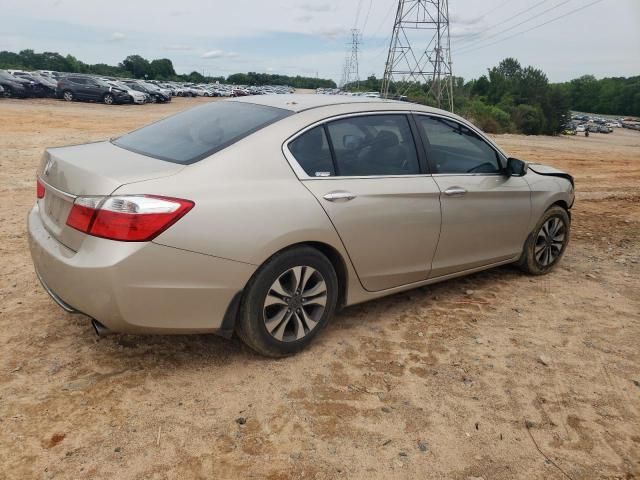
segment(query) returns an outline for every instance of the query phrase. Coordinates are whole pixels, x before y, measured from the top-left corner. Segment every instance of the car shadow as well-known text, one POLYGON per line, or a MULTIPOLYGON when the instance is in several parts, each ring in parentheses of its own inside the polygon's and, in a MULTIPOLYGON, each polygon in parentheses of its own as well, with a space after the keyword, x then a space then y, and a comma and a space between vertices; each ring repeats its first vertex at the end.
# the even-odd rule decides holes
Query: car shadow
MULTIPOLYGON (((235 334, 230 340, 210 334, 180 335, 141 335, 113 334, 96 340, 87 318, 85 342, 95 344, 91 351, 102 357, 108 357, 116 363, 137 364, 146 368, 161 364, 163 368, 170 364, 176 367, 187 365, 197 368, 240 362, 253 361, 261 362, 282 361, 286 363, 287 359, 272 359, 261 356, 244 345, 235 334)), ((435 302, 446 304, 460 299, 468 290, 493 292, 496 281, 503 284, 523 275, 520 271, 511 266, 504 266, 489 270, 406 291, 346 308, 340 311, 311 347, 298 355, 312 354, 313 349, 330 345, 348 330, 360 328, 362 324, 370 320, 370 313, 374 311, 377 318, 397 314, 404 306, 408 309, 417 305, 435 302)))

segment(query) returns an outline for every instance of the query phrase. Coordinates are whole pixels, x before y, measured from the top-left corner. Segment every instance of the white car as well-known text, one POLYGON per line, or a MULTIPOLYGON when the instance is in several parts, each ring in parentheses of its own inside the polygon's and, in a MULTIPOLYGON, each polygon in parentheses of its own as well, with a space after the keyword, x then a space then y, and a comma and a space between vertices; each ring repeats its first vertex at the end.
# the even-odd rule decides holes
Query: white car
POLYGON ((137 104, 146 104, 146 95, 142 92, 137 91, 132 89, 127 85, 123 83, 115 81, 107 81, 108 84, 118 89, 125 90, 132 100, 132 103, 137 104))
POLYGON ((578 125, 576 128, 576 132, 580 132, 583 133, 587 130, 586 129, 585 125, 578 125))

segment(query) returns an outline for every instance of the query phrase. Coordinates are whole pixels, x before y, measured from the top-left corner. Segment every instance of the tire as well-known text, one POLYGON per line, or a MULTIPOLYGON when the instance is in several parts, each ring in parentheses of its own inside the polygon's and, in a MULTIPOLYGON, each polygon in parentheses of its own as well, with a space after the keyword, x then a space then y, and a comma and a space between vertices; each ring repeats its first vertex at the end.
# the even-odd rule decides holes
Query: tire
POLYGON ((305 348, 328 322, 335 312, 338 296, 338 282, 336 273, 330 261, 316 249, 308 247, 295 247, 274 255, 258 269, 245 288, 236 325, 236 332, 246 345, 258 353, 270 357, 281 357, 293 354, 305 348), (303 297, 305 291, 309 297, 303 297))
POLYGON ((115 97, 110 93, 108 93, 104 95, 103 100, 104 104, 109 105, 113 105, 115 102, 115 97))
POLYGON ((5 87, 4 89, 3 96, 7 98, 9 98, 13 96, 13 92, 11 88, 12 87, 5 87))
POLYGON ((155 104, 157 101, 156 97, 152 95, 150 101, 150 103, 155 104))
POLYGON ((72 91, 68 90, 64 90, 66 91, 63 91, 63 99, 68 102, 72 101, 74 100, 74 96, 72 91))
POLYGON ((567 211, 561 207, 556 205, 551 207, 544 213, 526 242, 522 255, 517 264, 520 269, 531 275, 545 275, 554 269, 564 254, 570 239, 570 218, 567 211))

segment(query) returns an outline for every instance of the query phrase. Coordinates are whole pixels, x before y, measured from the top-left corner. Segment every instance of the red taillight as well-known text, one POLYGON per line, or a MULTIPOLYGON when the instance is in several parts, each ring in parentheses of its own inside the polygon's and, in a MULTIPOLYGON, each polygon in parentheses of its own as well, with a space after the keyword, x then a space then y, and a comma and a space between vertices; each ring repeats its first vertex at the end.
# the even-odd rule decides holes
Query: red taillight
POLYGON ((45 188, 43 184, 40 180, 41 179, 37 179, 36 184, 36 188, 37 198, 40 199, 44 198, 45 194, 45 188))
POLYGON ((77 197, 67 219, 67 225, 90 235, 121 241, 150 241, 172 225, 190 210, 195 204, 191 201, 173 198, 146 195, 142 196, 92 197, 77 197))

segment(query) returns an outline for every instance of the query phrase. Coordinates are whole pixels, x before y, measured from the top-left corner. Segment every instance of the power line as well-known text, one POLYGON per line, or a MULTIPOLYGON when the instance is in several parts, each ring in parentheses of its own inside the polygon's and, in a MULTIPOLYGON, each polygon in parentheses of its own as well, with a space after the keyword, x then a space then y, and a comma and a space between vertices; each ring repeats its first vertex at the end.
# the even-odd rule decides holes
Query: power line
POLYGON ((356 16, 353 29, 357 28, 359 20, 362 2, 362 0, 359 0, 358 3, 357 7, 356 16))
POLYGON ((530 11, 547 2, 549 0, 541 0, 541 1, 526 9, 521 11, 502 21, 498 23, 485 28, 480 32, 475 33, 464 37, 463 44, 468 43, 478 36, 480 36, 486 32, 506 23, 515 18, 530 11))
POLYGON ((390 7, 385 14, 382 21, 378 26, 372 35, 369 36, 374 37, 379 33, 379 32, 386 22, 387 17, 391 14, 393 8, 396 4, 395 0, 393 0, 390 5, 390 7))
MULTIPOLYGON (((566 0, 545 10, 533 16, 528 18, 523 21, 512 26, 506 29, 483 38, 480 42, 484 42, 489 39, 494 38, 512 30, 541 16, 545 14, 550 11, 560 7, 568 3, 573 0, 566 0)), ((460 50, 465 50, 464 45, 460 50)), ((475 46, 470 47, 474 48, 475 46)))
POLYGON ((465 50, 462 54, 473 52, 473 51, 488 47, 520 35, 524 34, 553 22, 561 19, 578 12, 582 11, 587 8, 603 1, 604 0, 597 0, 595 1, 568 12, 564 14, 554 18, 525 30, 508 36, 491 43, 471 49, 465 50))
POLYGON ((366 28, 371 10, 372 6, 373 0, 369 0, 369 4, 362 29, 361 30, 363 36, 366 28))
POLYGON ((485 13, 479 17, 477 17, 477 20, 479 20, 486 17, 488 15, 492 13, 508 3, 512 2, 512 0, 506 0, 504 1, 485 13))

